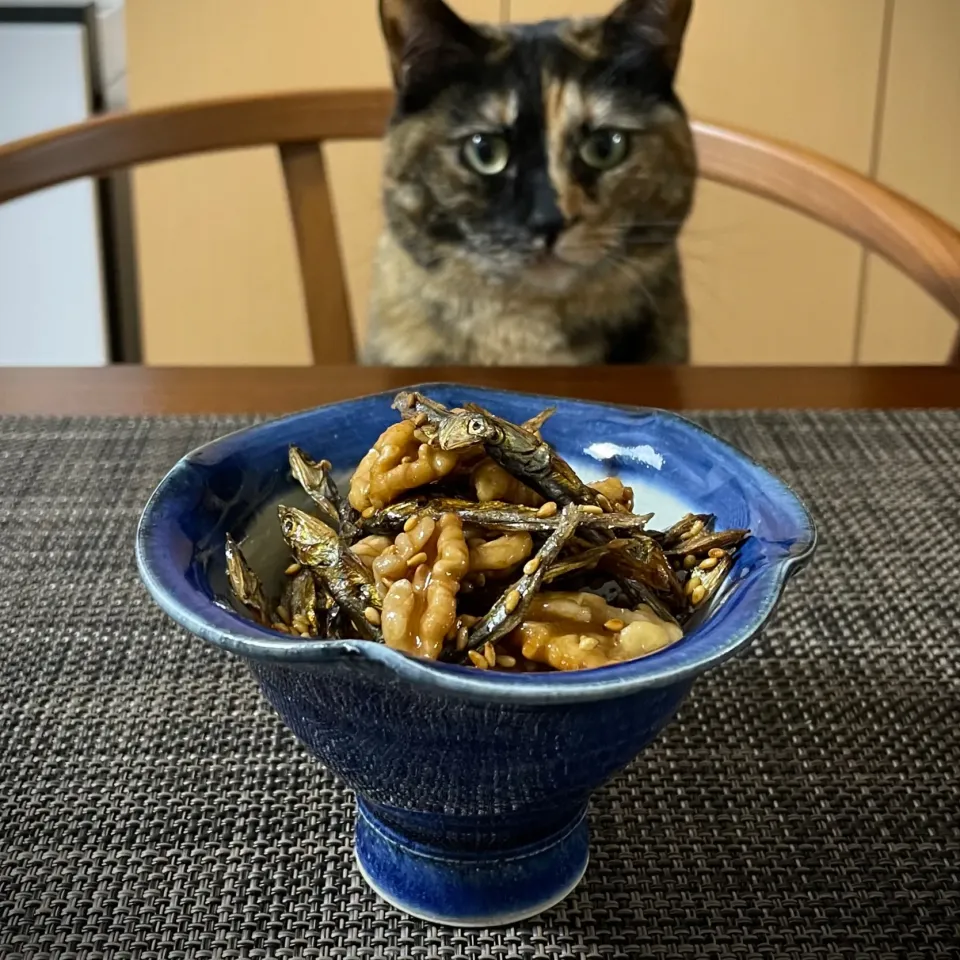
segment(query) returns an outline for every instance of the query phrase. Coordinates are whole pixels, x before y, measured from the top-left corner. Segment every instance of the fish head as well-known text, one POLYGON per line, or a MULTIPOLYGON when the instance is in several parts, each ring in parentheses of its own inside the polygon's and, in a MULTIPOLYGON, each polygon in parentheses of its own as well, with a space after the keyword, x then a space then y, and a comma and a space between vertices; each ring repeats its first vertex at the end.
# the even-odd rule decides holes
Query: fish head
POLYGON ((282 533, 285 540, 297 556, 301 563, 313 566, 332 566, 337 563, 340 553, 340 540, 336 531, 321 520, 295 508, 286 507, 281 505, 278 509, 282 533))
POLYGON ((452 451, 496 440, 498 433, 496 426, 489 418, 479 413, 465 412, 448 417, 440 426, 438 433, 438 444, 442 450, 452 451))
POLYGON ((332 469, 330 462, 326 460, 314 461, 301 449, 295 446, 290 446, 288 455, 289 463, 294 478, 308 491, 321 489, 326 482, 328 475, 332 469))

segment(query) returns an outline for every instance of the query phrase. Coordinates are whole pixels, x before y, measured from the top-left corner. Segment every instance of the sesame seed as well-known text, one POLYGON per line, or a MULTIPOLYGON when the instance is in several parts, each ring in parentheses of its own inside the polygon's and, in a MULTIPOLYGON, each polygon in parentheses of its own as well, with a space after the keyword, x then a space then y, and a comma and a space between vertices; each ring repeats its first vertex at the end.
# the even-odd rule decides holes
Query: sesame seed
POLYGON ((693 591, 690 599, 693 606, 696 607, 702 603, 706 596, 706 589, 702 586, 698 586, 693 591))
POLYGON ((468 630, 466 626, 461 626, 457 632, 457 648, 459 652, 466 648, 468 641, 468 630))
POLYGON ((692 570, 697 564, 697 559, 694 555, 690 554, 685 557, 683 562, 683 566, 685 570, 692 570))
POLYGON ((506 669, 514 668, 517 662, 514 657, 507 655, 498 655, 496 659, 496 665, 506 669))
POLYGON ((366 608, 364 611, 364 617, 369 623, 375 626, 379 626, 381 622, 381 616, 378 610, 371 606, 366 608))
POLYGON ((607 621, 604 625, 605 629, 611 632, 620 632, 625 628, 625 624, 623 620, 615 618, 607 621))
POLYGON ((421 551, 407 560, 407 565, 408 569, 413 569, 426 562, 428 558, 425 552, 421 551))
POLYGON ((724 558, 727 556, 727 552, 724 550, 719 548, 715 548, 710 550, 708 556, 711 558, 719 560, 724 558))
POLYGON ((289 625, 291 621, 291 617, 289 612, 283 605, 278 605, 276 612, 278 617, 284 624, 289 625))
POLYGON ((403 527, 404 532, 409 533, 418 525, 419 518, 415 515, 407 519, 403 527))
POLYGON ((687 597, 691 597, 694 591, 701 586, 701 579, 697 576, 691 576, 685 587, 685 594, 687 597))
POLYGON ((590 515, 601 515, 605 512, 602 507, 595 505, 585 505, 580 508, 582 513, 590 515))
POLYGON ((599 646, 599 642, 596 638, 588 636, 582 636, 579 642, 579 648, 585 651, 590 651, 595 649, 599 646))
POLYGON ((548 501, 539 508, 537 512, 538 517, 546 519, 556 516, 559 510, 558 505, 552 501, 548 501))
POLYGON ((495 649, 492 643, 488 641, 484 646, 483 653, 488 665, 492 667, 496 665, 496 661, 497 657, 495 649))
POLYGON ((285 573, 288 576, 294 576, 299 573, 302 568, 300 564, 296 562, 293 562, 286 568, 285 573))
POLYGON ((507 595, 505 599, 505 609, 508 614, 514 613, 518 607, 521 601, 521 594, 516 590, 512 590, 507 595))
POLYGON ((523 569, 524 574, 528 575, 532 575, 536 573, 540 566, 540 558, 534 557, 526 563, 523 569))
POLYGON ((699 570, 708 571, 715 569, 720 561, 716 558, 708 557, 699 564, 699 570))
POLYGON ((613 512, 613 508, 609 500, 606 496, 602 495, 598 495, 598 501, 601 508, 603 512, 613 512))
POLYGON ((471 650, 467 654, 476 668, 485 670, 488 669, 488 664, 486 658, 477 651, 471 650))

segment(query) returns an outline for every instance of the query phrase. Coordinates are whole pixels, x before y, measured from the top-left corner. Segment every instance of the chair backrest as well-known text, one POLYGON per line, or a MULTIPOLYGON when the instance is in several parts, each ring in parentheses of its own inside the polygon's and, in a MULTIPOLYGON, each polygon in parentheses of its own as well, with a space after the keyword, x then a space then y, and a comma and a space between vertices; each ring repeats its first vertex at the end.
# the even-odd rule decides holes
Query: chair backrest
MULTIPOLYGON (((284 94, 196 103, 146 111, 110 114, 0 147, 0 203, 79 177, 99 176, 134 165, 192 154, 274 144, 280 154, 298 250, 313 354, 329 363, 354 362, 356 355, 348 298, 322 144, 337 140, 378 139, 383 135, 394 100, 390 91, 349 91, 284 94)), ((914 280, 960 321, 960 231, 906 198, 848 168, 795 146, 704 122, 693 123, 703 177, 780 203, 835 229, 864 244, 914 280)), ((960 365, 960 335, 951 361, 960 365)))

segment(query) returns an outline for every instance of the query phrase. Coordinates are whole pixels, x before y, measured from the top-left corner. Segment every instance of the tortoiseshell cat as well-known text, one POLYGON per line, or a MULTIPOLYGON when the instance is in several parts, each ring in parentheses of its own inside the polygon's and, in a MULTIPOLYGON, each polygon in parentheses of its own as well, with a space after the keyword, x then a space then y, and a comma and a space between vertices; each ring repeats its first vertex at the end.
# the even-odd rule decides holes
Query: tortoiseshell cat
POLYGON ((384 191, 387 226, 377 253, 366 363, 402 366, 446 364, 507 365, 687 362, 688 353, 687 313, 677 239, 693 203, 697 163, 690 125, 673 85, 693 0, 625 0, 606 18, 499 27, 468 25, 440 0, 380 0, 381 18, 399 96, 388 136, 384 191))

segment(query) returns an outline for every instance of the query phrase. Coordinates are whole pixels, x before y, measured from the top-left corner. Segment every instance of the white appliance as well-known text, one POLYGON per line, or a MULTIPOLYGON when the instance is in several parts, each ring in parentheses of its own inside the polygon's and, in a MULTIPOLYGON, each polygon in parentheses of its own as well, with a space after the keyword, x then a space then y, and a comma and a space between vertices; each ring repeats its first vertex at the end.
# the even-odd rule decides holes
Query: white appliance
MULTIPOLYGON (((108 256, 105 242, 103 188, 91 179, 69 183, 0 206, 0 365, 95 366, 111 362, 111 326, 105 267, 108 256)), ((95 10, 91 4, 50 6, 35 2, 0 5, 0 144, 91 117, 99 100, 95 10)))

